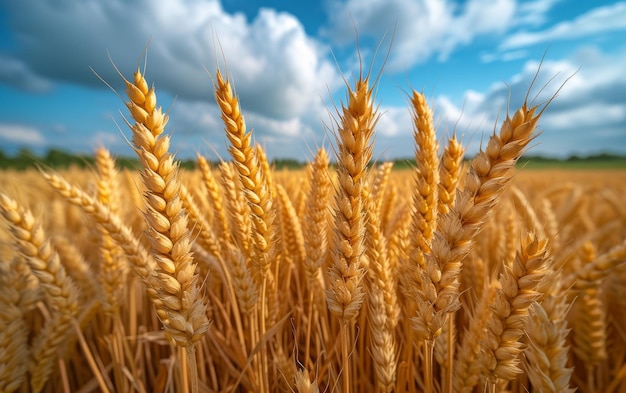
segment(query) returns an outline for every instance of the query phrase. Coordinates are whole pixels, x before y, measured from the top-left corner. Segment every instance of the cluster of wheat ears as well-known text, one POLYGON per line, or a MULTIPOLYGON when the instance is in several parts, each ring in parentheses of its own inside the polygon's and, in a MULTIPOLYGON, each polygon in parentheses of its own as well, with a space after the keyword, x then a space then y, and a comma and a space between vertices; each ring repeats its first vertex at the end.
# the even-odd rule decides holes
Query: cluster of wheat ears
POLYGON ((544 108, 527 104, 508 115, 471 162, 463 162, 464 148, 454 135, 440 147, 433 124, 433 115, 423 95, 414 91, 410 97, 415 143, 415 167, 409 171, 392 171, 392 163, 371 164, 374 130, 379 117, 369 76, 358 74, 353 88, 347 83, 347 100, 336 112, 334 149, 337 164, 331 166, 326 149, 319 148, 304 173, 275 171, 248 129, 230 81, 218 70, 214 76, 215 97, 224 123, 231 159, 214 166, 198 154, 196 171, 180 171, 165 130, 169 117, 157 104, 155 92, 139 69, 126 84, 130 142, 141 163, 137 171, 117 171, 114 158, 103 148, 96 150, 96 168, 90 171, 3 173, 0 182, 0 322, 0 391, 129 392, 506 392, 626 392, 626 318, 620 310, 626 305, 626 241, 626 188, 623 173, 586 176, 564 183, 558 173, 514 174, 517 161, 537 135, 536 126, 544 108))

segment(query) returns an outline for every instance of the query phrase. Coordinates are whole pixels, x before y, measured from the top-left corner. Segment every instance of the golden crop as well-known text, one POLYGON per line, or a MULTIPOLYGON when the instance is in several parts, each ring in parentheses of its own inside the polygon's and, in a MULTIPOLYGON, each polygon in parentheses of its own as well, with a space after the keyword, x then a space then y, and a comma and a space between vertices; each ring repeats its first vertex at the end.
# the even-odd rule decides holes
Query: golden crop
POLYGON ((389 162, 370 167, 377 113, 368 76, 361 76, 348 91, 348 101, 337 111, 336 166, 330 166, 327 151, 319 148, 305 172, 274 171, 260 146, 254 144, 229 80, 217 71, 214 94, 224 122, 232 161, 213 166, 199 154, 197 171, 180 171, 166 132, 168 117, 157 104, 156 94, 138 70, 126 84, 133 146, 141 165, 136 172, 116 170, 115 161, 104 148, 97 151, 94 170, 57 172, 0 173, 0 212, 4 218, 0 230, 0 391, 209 392, 485 392, 618 392, 626 390, 626 285, 626 233, 626 172, 516 171, 515 164, 534 138, 542 110, 527 103, 509 115, 475 158, 464 165, 464 149, 455 137, 438 142, 430 109, 421 93, 411 94, 415 143, 415 169, 395 172, 389 162))

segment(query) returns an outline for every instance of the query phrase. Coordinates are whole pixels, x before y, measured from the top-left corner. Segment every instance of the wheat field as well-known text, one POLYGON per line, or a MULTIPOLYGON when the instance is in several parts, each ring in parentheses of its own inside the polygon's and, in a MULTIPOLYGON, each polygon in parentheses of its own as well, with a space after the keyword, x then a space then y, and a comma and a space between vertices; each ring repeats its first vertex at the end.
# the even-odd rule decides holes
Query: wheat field
POLYGON ((438 141, 431 110, 424 96, 415 90, 410 97, 415 143, 414 169, 394 171, 391 163, 372 163, 372 152, 378 113, 373 94, 375 83, 362 74, 347 89, 346 103, 336 109, 333 147, 316 150, 305 171, 276 171, 249 131, 231 81, 219 70, 214 77, 214 94, 222 116, 230 158, 216 165, 198 153, 196 171, 179 170, 167 130, 168 116, 157 103, 156 91, 138 69, 126 83, 129 141, 140 162, 136 171, 118 170, 111 154, 102 147, 95 152, 96 166, 89 170, 5 172, 0 174, 0 386, 2 392, 522 392, 626 392, 626 232, 626 171, 518 171, 515 164, 539 134, 537 127, 546 105, 538 107, 529 102, 509 113, 473 159, 464 162, 465 148, 456 137, 438 141))

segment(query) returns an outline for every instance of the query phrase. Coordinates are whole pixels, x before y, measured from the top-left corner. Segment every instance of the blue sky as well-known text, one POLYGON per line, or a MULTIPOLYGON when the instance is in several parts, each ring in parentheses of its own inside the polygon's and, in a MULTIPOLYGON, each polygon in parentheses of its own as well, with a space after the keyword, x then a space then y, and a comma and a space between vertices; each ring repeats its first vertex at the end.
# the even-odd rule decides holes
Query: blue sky
POLYGON ((546 57, 530 95, 538 104, 550 98, 570 76, 540 121, 543 132, 533 145, 530 153, 562 157, 606 152, 626 154, 626 2, 557 0, 333 0, 311 1, 275 0, 180 0, 165 2, 146 0, 0 0, 0 119, 0 148, 10 154, 25 146, 38 154, 52 147, 88 154, 101 145, 120 155, 133 155, 125 139, 129 134, 121 116, 126 114, 122 100, 93 74, 93 69, 123 95, 123 88, 107 54, 128 78, 136 68, 148 41, 146 78, 156 86, 159 104, 171 112, 167 131, 173 134, 173 146, 180 157, 189 158, 200 152, 215 160, 217 155, 227 158, 227 144, 213 96, 211 76, 217 63, 227 62, 249 126, 270 157, 309 159, 317 145, 330 143, 329 130, 333 129, 333 104, 339 105, 346 95, 342 76, 353 83, 360 55, 366 67, 378 74, 389 51, 375 96, 382 115, 378 124, 374 154, 377 160, 413 156, 414 146, 407 97, 412 88, 426 93, 434 110, 441 143, 455 131, 473 155, 506 112, 508 99, 513 110, 522 103, 544 53, 546 57))

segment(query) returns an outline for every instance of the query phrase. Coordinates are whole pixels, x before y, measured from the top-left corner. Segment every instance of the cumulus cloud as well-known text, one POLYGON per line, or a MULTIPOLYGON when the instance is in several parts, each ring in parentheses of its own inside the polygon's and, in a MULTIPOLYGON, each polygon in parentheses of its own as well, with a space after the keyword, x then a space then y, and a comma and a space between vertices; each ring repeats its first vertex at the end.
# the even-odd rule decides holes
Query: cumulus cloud
MULTIPOLYGON (((534 77, 538 77, 529 96, 535 104, 546 103, 564 82, 561 91, 545 112, 540 122, 540 126, 544 131, 539 140, 535 151, 560 156, 568 155, 575 146, 587 148, 591 151, 598 150, 600 146, 611 146, 621 153, 626 152, 626 75, 619 70, 626 69, 626 49, 613 55, 607 55, 593 47, 586 47, 569 58, 557 61, 546 61, 537 76, 539 64, 535 61, 527 62, 522 71, 513 77, 508 85, 497 84, 482 95, 465 96, 471 104, 466 106, 463 125, 468 126, 467 121, 473 121, 475 125, 483 119, 488 124, 494 124, 496 114, 500 113, 502 118, 508 106, 513 111, 521 105, 534 77)), ((459 110, 456 105, 440 106, 446 110, 443 115, 447 124, 458 119, 459 110)))
POLYGON ((5 124, 0 124, 0 138, 6 142, 11 143, 30 145, 43 145, 46 141, 42 133, 37 128, 30 126, 19 124, 3 123, 5 124))
POLYGON ((87 67, 91 66, 105 79, 120 87, 119 80, 107 58, 107 49, 119 68, 127 75, 137 67, 141 52, 149 39, 147 75, 161 93, 166 91, 183 99, 213 101, 211 79, 204 66, 213 74, 216 63, 226 60, 229 73, 237 83, 237 91, 249 110, 277 119, 289 119, 298 116, 318 101, 328 85, 333 90, 339 82, 335 66, 326 59, 327 48, 307 35, 301 23, 292 15, 262 8, 253 20, 248 21, 243 14, 226 14, 218 0, 184 0, 164 3, 147 0, 67 1, 8 0, 6 4, 19 49, 1 62, 12 64, 13 73, 0 72, 0 81, 9 82, 14 74, 24 75, 24 86, 32 85, 41 87, 41 81, 51 80, 103 87, 87 67))
POLYGON ((411 115, 408 107, 383 107, 379 109, 380 117, 376 127, 378 135, 382 137, 394 137, 402 135, 408 135, 412 133, 411 122, 411 115))
POLYGON ((346 44, 353 44, 355 37, 353 25, 349 22, 352 17, 360 35, 379 39, 395 25, 394 48, 388 66, 390 71, 400 71, 435 57, 444 62, 458 48, 469 44, 478 37, 482 36, 505 33, 523 21, 535 24, 544 22, 546 14, 557 1, 532 1, 519 4, 514 0, 470 0, 460 3, 448 0, 349 0, 344 2, 336 0, 329 5, 330 26, 323 31, 324 35, 346 44))
MULTIPOLYGON (((467 91, 461 102, 455 102, 449 97, 442 95, 435 97, 431 103, 435 113, 439 140, 443 141, 454 132, 462 138, 468 148, 467 154, 475 154, 491 133, 499 127, 507 111, 511 112, 520 107, 527 95, 531 104, 545 104, 562 87, 556 98, 552 101, 540 120, 539 127, 543 132, 533 145, 531 153, 562 157, 583 151, 587 154, 601 152, 609 147, 612 152, 626 154, 626 75, 622 72, 626 67, 626 47, 617 53, 609 55, 594 47, 585 47, 566 59, 544 62, 538 74, 539 62, 527 61, 522 69, 505 83, 496 83, 485 91, 467 91), (535 79, 532 89, 527 91, 535 79)), ((383 155, 387 152, 393 157, 411 157, 413 148, 409 115, 401 115, 405 108, 390 108, 380 121, 379 133, 385 137, 380 139, 375 151, 383 155)))
POLYGON ((502 42, 500 48, 504 50, 523 47, 545 42, 560 40, 570 40, 600 33, 616 31, 626 30, 626 2, 619 2, 614 4, 595 8, 580 16, 571 21, 564 21, 542 31, 534 32, 523 31, 512 35, 502 42))

